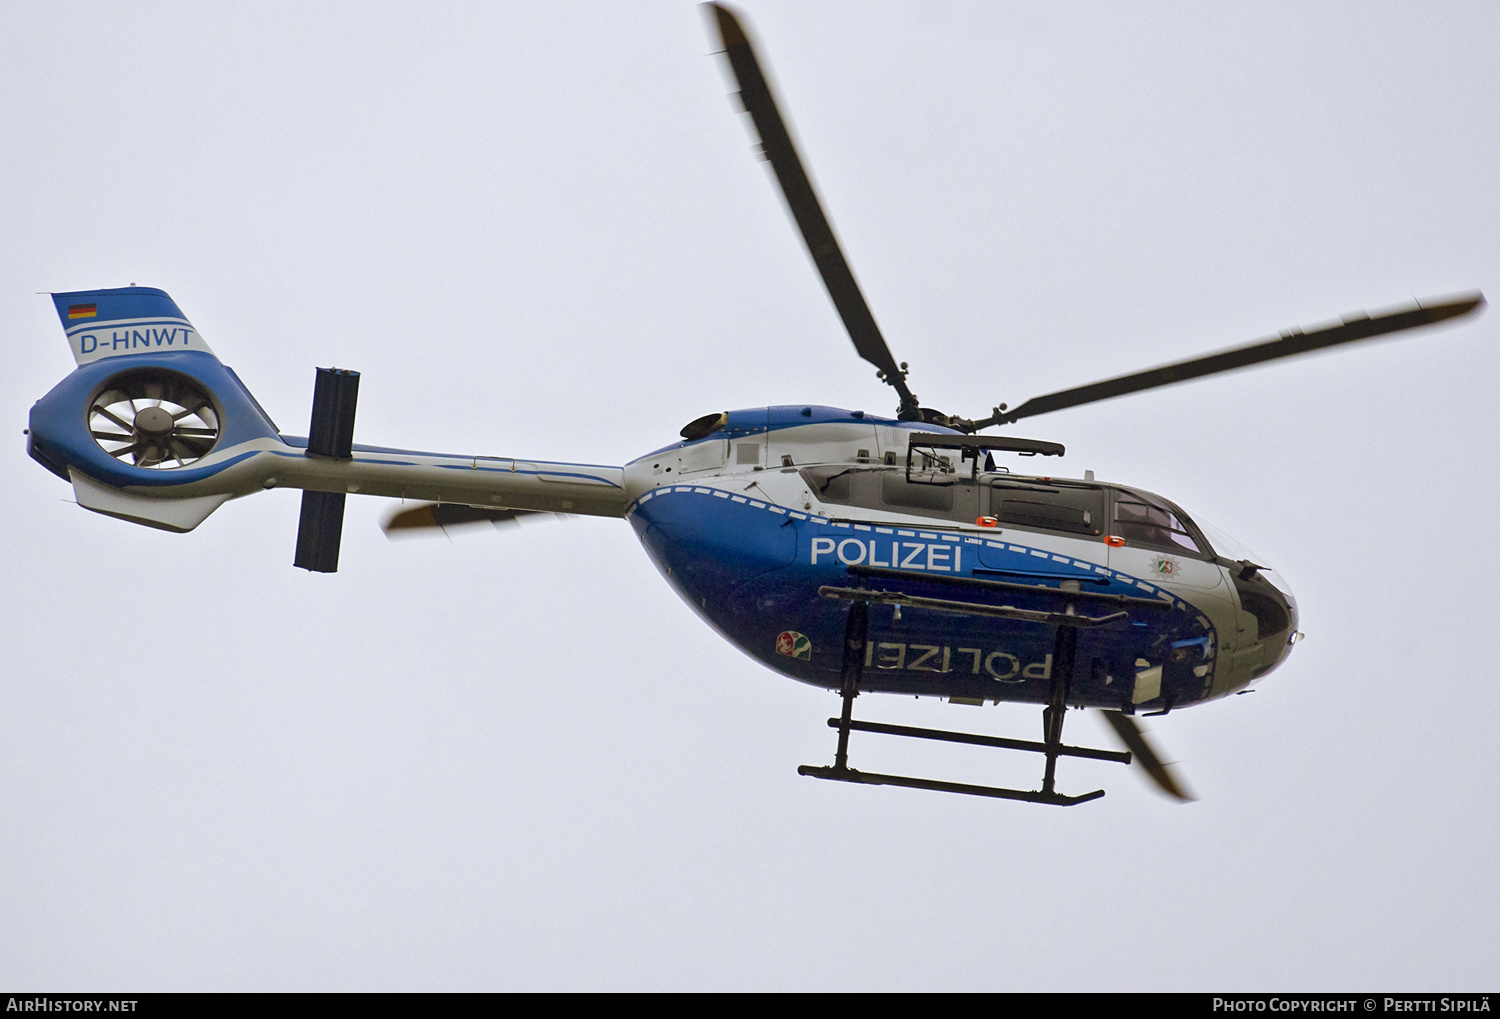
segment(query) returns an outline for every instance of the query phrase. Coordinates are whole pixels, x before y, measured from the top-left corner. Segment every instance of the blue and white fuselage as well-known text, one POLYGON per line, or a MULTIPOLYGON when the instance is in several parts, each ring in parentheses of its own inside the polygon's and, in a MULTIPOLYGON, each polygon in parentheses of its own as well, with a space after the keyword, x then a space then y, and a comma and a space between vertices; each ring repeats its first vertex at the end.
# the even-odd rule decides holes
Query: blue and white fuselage
MULTIPOLYGON (((850 603, 819 589, 849 587, 860 569, 870 587, 913 598, 955 599, 955 580, 990 581, 994 590, 969 584, 961 601, 1042 613, 1058 610, 1060 592, 1079 592, 1084 612, 1090 596, 1127 596, 1131 600, 1110 623, 1081 629, 1067 703, 1131 711, 1176 708, 1239 690, 1280 664, 1297 630, 1296 606, 1284 583, 1222 538, 1212 540, 1176 506, 1147 492, 1093 481, 1033 477, 924 454, 909 462, 910 436, 943 428, 818 406, 776 406, 709 416, 684 429, 689 438, 620 467, 538 461, 506 455, 442 454, 360 445, 342 460, 308 453, 307 440, 282 435, 233 372, 222 364, 166 294, 148 287, 53 295, 78 367, 32 408, 29 433, 31 456, 73 485, 80 506, 173 532, 191 530, 226 500, 276 486, 498 508, 624 517, 679 596, 724 636, 758 661, 801 682, 838 689, 850 603)), ((1045 702, 1050 691, 1055 627, 1044 622, 872 602, 860 688, 967 700, 1045 702)))
MULTIPOLYGON (((1133 609, 1117 624, 1079 631, 1078 670, 1068 695, 1070 704, 1130 710, 1186 705, 1239 690, 1280 663, 1296 628, 1296 606, 1280 581, 1259 570, 1254 581, 1266 598, 1223 564, 1227 550, 1215 551, 1175 506, 1143 493, 1099 483, 961 470, 949 463, 914 475, 907 469, 907 437, 934 428, 825 407, 784 406, 732 412, 712 435, 664 449, 626 465, 627 516, 654 562, 684 600, 729 640, 769 667, 810 684, 838 688, 848 603, 818 595, 820 586, 850 586, 850 566, 901 571, 898 584, 882 571, 870 586, 952 600, 955 577, 1159 600, 1161 608, 1133 609), (995 492, 1049 492, 1065 486, 1109 511, 1115 499, 1134 510, 1145 497, 1174 514, 1192 532, 1154 544, 1102 533, 1088 536, 1009 524, 989 513, 995 492)), ((1054 626, 921 608, 872 605, 861 689, 975 700, 1045 702, 1049 695, 1054 626)), ((989 602, 1044 611, 1057 607, 1055 595, 1020 596, 1013 589, 989 602)))

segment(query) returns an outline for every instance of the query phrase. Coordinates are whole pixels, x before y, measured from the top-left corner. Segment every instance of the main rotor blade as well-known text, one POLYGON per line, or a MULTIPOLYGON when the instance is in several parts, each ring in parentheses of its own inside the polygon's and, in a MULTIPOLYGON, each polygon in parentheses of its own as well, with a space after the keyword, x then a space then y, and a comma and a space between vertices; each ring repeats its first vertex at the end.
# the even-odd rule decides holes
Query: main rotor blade
POLYGON ((540 511, 474 507, 458 504, 429 503, 398 512, 389 518, 381 527, 388 537, 398 537, 462 524, 488 522, 498 527, 517 522, 520 517, 558 515, 540 511))
POLYGON ((902 418, 916 412, 918 404, 875 321, 850 268, 810 180, 746 32, 737 16, 723 4, 710 3, 731 69, 739 86, 742 103, 752 118, 766 156, 772 166, 785 199, 836 308, 859 355, 882 371, 883 377, 900 395, 902 418))
POLYGON ((1144 767, 1152 781, 1164 792, 1181 801, 1190 801, 1196 799, 1178 783, 1145 737, 1139 725, 1133 718, 1118 711, 1105 710, 1103 715, 1121 741, 1133 754, 1136 761, 1144 767))
POLYGON ((1371 317, 1365 313, 1345 319, 1338 324, 1306 332, 1296 328, 1283 333, 1280 337, 1066 390, 1031 399, 1019 407, 974 424, 978 427, 1013 422, 1022 418, 1112 398, 1342 344, 1424 326, 1471 313, 1485 304, 1482 294, 1476 293, 1442 303, 1416 306, 1371 317))

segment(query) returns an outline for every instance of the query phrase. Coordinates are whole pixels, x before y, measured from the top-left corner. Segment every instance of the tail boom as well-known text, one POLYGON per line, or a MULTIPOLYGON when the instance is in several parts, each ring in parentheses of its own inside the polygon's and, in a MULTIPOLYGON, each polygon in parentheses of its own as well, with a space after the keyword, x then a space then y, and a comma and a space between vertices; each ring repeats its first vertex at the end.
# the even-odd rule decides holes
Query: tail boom
POLYGON ((500 508, 623 517, 627 503, 623 468, 491 456, 442 454, 360 445, 326 456, 318 443, 283 435, 232 370, 219 361, 165 291, 134 287, 53 294, 53 299, 78 367, 31 408, 27 452, 46 468, 73 484, 79 505, 97 512, 172 531, 190 531, 226 500, 277 487, 500 508))

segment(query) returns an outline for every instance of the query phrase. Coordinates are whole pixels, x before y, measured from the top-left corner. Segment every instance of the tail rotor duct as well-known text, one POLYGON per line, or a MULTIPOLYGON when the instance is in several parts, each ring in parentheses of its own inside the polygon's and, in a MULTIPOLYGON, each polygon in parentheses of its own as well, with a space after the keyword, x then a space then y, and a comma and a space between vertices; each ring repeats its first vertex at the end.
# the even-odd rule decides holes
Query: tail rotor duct
POLYGON ((187 466, 201 459, 215 447, 221 433, 220 418, 206 389, 186 376, 162 369, 138 368, 111 378, 89 406, 88 417, 89 432, 102 449, 117 460, 148 469, 172 469, 187 466))

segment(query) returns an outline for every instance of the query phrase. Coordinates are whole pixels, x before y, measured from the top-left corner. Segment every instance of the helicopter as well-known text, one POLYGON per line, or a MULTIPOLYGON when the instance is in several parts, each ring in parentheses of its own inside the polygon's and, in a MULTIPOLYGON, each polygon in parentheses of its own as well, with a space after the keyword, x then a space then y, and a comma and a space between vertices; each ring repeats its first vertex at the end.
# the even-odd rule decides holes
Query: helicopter
POLYGON ((52 294, 77 367, 31 409, 28 453, 69 484, 85 509, 167 531, 189 532, 230 499, 281 486, 303 491, 294 565, 313 572, 337 571, 345 498, 354 493, 423 502, 386 522, 391 534, 537 514, 583 514, 627 519, 664 578, 694 611, 730 642, 780 674, 840 695, 834 764, 798 768, 806 776, 860 784, 900 786, 1064 806, 1102 797, 1058 792, 1056 770, 1062 757, 1141 763, 1160 788, 1181 800, 1188 796, 1134 721, 1240 693, 1284 663, 1301 634, 1297 604, 1284 577, 1178 504, 1140 488, 1009 468, 996 458, 1063 456, 1057 442, 979 433, 1041 414, 1470 315, 1484 305, 1477 293, 1337 322, 1043 396, 969 420, 922 405, 877 326, 800 157, 742 20, 726 6, 710 3, 709 11, 741 100, 805 244, 858 353, 897 397, 894 418, 816 405, 786 405, 710 413, 684 425, 678 440, 622 466, 549 462, 508 456, 431 453, 353 443, 359 374, 346 369, 317 369, 308 436, 285 435, 162 289, 131 287, 52 294), (1007 789, 861 771, 849 765, 849 736, 855 731, 1034 753, 1046 761, 1038 789, 1007 789), (1035 742, 854 719, 853 703, 860 693, 915 694, 963 704, 1012 702, 1042 706, 1042 738, 1035 742), (1126 746, 1124 751, 1068 746, 1061 738, 1067 709, 1097 709, 1126 746))

